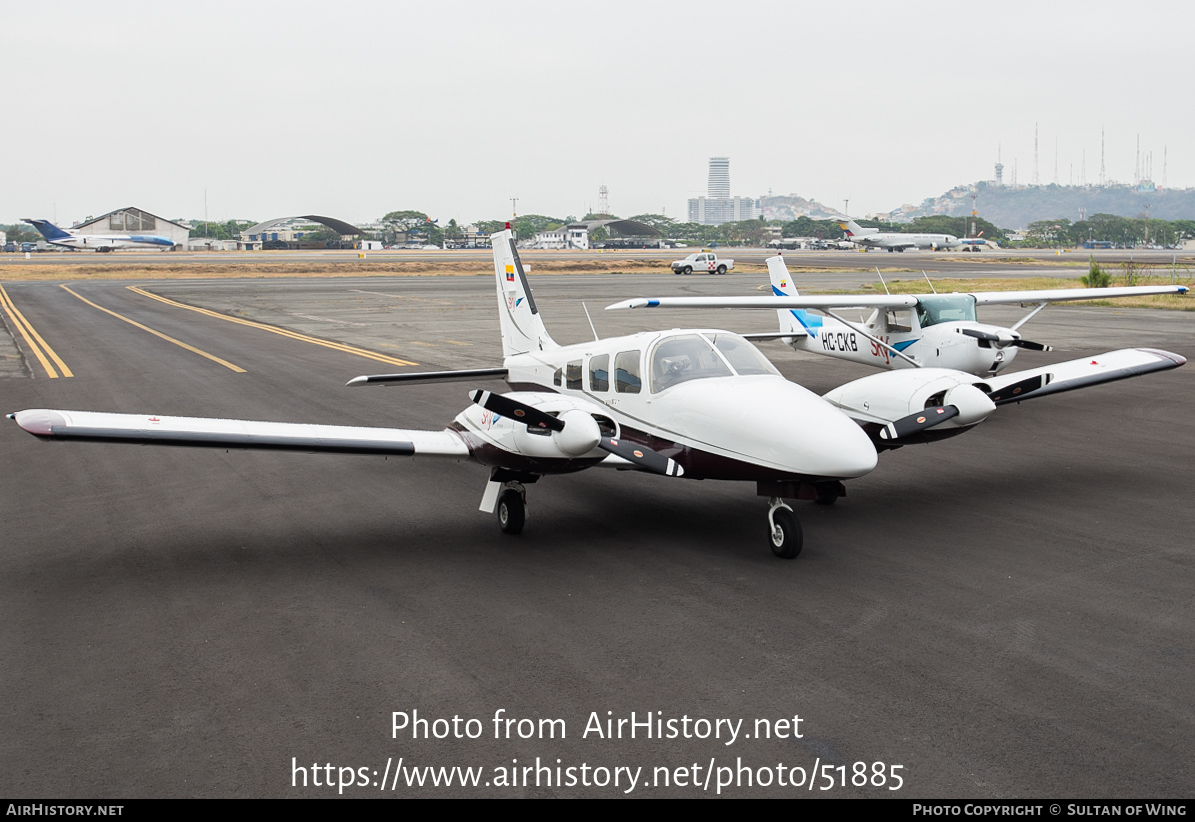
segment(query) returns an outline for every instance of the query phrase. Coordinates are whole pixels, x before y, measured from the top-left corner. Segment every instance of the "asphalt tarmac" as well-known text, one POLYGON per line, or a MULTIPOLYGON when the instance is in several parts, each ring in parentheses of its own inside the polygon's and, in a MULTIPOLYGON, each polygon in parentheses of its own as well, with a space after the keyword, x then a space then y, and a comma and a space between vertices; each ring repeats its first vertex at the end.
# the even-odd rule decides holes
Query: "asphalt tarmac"
MULTIPOLYGON (((766 504, 750 485, 593 470, 529 485, 530 520, 519 538, 501 534, 493 517, 476 511, 488 472, 473 463, 39 441, 2 419, 0 595, 0 794, 25 797, 286 796, 345 796, 624 796, 629 769, 642 768, 630 796, 712 796, 733 770, 739 782, 721 789, 730 796, 1067 797, 1190 797, 1195 746, 1195 616, 1192 612, 1195 365, 1001 409, 977 430, 947 442, 892 451, 833 508, 798 503, 806 547, 796 561, 774 559, 766 543, 766 504), (678 738, 598 737, 591 722, 632 718, 676 719, 678 738), (392 736, 393 711, 462 722, 442 740, 392 736), (478 787, 406 785, 423 766, 482 767, 478 787), (564 726, 497 725, 495 712, 509 719, 564 719, 564 726), (721 736, 700 739, 704 718, 721 736), (861 762, 870 784, 852 785, 861 762)), ((190 282, 108 282, 3 284, 13 304, 73 375, 53 378, 13 328, 24 364, 0 377, 1 412, 37 407, 439 429, 466 405, 468 384, 346 389, 357 374, 500 364, 492 279, 450 277, 190 282)), ((590 337, 582 300, 602 336, 667 325, 772 330, 771 313, 602 311, 624 296, 752 292, 746 277, 542 276, 530 279, 549 329, 561 343, 590 337)), ((1195 357, 1195 313, 1051 306, 1022 329, 1027 337, 1056 346, 1050 354, 1020 353, 1021 367, 1129 346, 1153 346, 1195 357)), ((821 392, 871 371, 761 343, 787 377, 821 392)), ((980 315, 1011 322, 1019 308, 980 315)))

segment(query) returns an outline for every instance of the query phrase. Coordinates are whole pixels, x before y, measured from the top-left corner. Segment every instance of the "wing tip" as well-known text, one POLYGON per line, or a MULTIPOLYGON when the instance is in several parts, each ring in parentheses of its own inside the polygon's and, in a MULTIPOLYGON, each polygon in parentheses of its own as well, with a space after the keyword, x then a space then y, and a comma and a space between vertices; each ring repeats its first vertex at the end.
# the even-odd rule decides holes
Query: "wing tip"
POLYGON ((1171 352, 1159 349, 1147 348, 1139 348, 1138 350, 1149 353, 1163 359, 1169 360, 1173 363, 1173 367, 1180 367, 1186 363, 1187 359, 1181 355, 1171 352))

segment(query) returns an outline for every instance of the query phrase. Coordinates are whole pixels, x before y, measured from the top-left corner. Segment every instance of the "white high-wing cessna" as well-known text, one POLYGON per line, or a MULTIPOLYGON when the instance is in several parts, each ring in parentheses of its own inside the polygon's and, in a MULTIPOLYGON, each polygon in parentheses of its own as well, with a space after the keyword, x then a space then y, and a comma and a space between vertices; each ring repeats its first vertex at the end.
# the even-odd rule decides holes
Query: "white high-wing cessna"
POLYGON ((846 493, 842 481, 862 476, 876 468, 878 451, 957 434, 986 419, 1000 404, 1180 366, 1186 361, 1176 354, 1148 349, 1129 349, 986 381, 953 369, 929 368, 885 372, 850 382, 821 397, 786 379, 743 336, 720 330, 675 328, 560 347, 548 335, 516 251, 510 229, 492 235, 504 360, 503 368, 356 377, 349 386, 504 378, 514 391, 502 395, 480 390, 469 392, 473 402, 443 431, 429 431, 31 409, 10 415, 25 431, 47 440, 70 439, 168 445, 256 448, 316 452, 432 456, 475 461, 491 468, 480 510, 496 514, 503 532, 520 533, 526 517, 526 485, 548 474, 568 473, 599 466, 646 471, 672 477, 750 481, 769 499, 768 541, 776 556, 794 558, 802 548, 802 531, 786 499, 812 499, 827 505, 846 493))
POLYGON ((941 367, 985 377, 997 374, 1011 364, 1019 349, 1050 351, 1050 346, 1023 339, 1018 329, 1051 302, 1188 292, 1187 286, 1143 286, 1112 288, 960 293, 869 296, 851 295, 800 296, 780 254, 767 259, 773 297, 724 297, 638 298, 617 303, 609 308, 748 308, 777 310, 780 332, 743 335, 749 339, 781 338, 793 348, 883 368, 941 367), (1010 328, 977 322, 978 305, 1035 304, 1035 308, 1010 328), (849 308, 873 309, 869 317, 856 322, 841 316, 849 308))

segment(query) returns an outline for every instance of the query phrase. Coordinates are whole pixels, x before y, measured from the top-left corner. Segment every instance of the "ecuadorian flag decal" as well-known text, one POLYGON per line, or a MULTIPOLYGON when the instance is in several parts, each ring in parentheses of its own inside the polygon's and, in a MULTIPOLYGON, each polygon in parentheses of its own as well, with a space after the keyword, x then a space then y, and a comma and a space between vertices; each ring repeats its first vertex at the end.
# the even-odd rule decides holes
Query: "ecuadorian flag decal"
POLYGON ((513 283, 515 279, 514 272, 514 266, 509 264, 505 266, 506 281, 513 283))

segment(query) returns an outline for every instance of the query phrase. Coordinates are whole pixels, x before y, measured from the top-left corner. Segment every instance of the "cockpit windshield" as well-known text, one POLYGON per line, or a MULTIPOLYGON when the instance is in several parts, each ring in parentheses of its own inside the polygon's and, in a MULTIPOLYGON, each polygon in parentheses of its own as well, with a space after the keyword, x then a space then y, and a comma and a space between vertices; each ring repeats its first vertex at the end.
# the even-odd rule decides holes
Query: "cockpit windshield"
POLYGON ((919 321, 922 328, 943 322, 960 321, 976 321, 976 299, 970 294, 954 294, 950 295, 919 296, 917 310, 919 321))
POLYGON ((766 357, 748 341, 737 334, 725 333, 712 333, 707 335, 738 375, 779 375, 779 373, 766 357))
POLYGON ((688 380, 730 376, 734 373, 727 365, 728 361, 739 374, 778 374, 774 367, 747 341, 740 336, 728 333, 718 333, 707 336, 699 334, 684 334, 667 338, 656 345, 651 356, 652 392, 657 393, 688 380))

